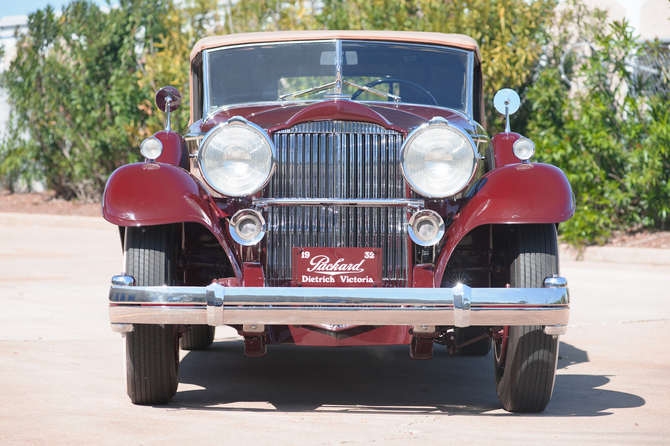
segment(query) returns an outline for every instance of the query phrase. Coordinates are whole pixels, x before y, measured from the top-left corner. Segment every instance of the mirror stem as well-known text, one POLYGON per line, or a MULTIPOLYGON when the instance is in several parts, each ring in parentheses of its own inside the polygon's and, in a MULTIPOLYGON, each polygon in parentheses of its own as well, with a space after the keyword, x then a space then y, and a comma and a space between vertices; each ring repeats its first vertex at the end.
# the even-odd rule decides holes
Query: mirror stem
POLYGON ((506 133, 510 133, 511 129, 510 131, 509 111, 509 107, 510 101, 511 100, 507 99, 505 101, 505 110, 506 124, 505 131, 506 133))
POLYGON ((165 106, 165 112, 167 116, 166 125, 165 131, 170 132, 171 130, 171 123, 170 114, 171 116, 170 109, 170 103, 172 102, 172 98, 168 95, 165 100, 166 105, 165 106))

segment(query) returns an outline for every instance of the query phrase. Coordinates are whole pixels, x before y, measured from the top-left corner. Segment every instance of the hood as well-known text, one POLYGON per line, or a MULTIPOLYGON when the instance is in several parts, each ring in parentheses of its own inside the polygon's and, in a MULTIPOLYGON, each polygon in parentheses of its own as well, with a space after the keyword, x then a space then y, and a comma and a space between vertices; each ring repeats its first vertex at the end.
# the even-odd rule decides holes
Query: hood
POLYGON ((475 132, 475 124, 464 115, 456 111, 440 107, 408 104, 388 103, 363 103, 347 100, 331 100, 316 103, 283 103, 249 104, 222 109, 205 121, 198 121, 191 126, 191 132, 206 132, 218 124, 226 121, 234 116, 241 116, 265 129, 270 133, 290 127, 303 122, 338 120, 347 121, 367 122, 380 125, 385 128, 406 134, 437 116, 447 119, 450 122, 459 126, 471 134, 475 132))

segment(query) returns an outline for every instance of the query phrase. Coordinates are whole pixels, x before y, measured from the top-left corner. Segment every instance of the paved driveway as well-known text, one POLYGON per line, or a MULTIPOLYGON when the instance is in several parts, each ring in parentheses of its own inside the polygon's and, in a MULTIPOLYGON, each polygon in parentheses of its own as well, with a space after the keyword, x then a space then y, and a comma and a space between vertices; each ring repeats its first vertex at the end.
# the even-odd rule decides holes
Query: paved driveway
POLYGON ((593 262, 563 262, 562 273, 569 279, 573 306, 570 330, 561 339, 559 367, 553 398, 545 412, 537 415, 509 414, 500 409, 493 383, 492 357, 470 358, 450 355, 438 345, 431 361, 411 361, 407 347, 330 349, 270 346, 267 358, 244 358, 242 343, 231 330, 218 328, 215 345, 207 352, 182 352, 180 388, 171 405, 160 407, 134 407, 125 394, 122 338, 108 328, 106 300, 109 278, 122 270, 120 246, 117 229, 98 218, 0 214, 0 444, 160 444, 183 442, 198 444, 252 444, 271 443, 279 445, 364 444, 405 445, 415 439, 422 444, 668 444, 670 430, 670 355, 665 342, 670 329, 670 266, 593 262))

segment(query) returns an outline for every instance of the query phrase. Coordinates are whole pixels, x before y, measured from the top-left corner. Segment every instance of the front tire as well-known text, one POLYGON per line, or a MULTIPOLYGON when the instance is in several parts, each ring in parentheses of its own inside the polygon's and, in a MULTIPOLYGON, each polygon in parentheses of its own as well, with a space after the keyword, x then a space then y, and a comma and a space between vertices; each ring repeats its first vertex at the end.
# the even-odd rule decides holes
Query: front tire
MULTIPOLYGON (((463 356, 486 356, 491 349, 492 343, 491 337, 487 337, 473 343, 460 348, 458 350, 463 356)), ((464 328, 455 327, 455 333, 454 344, 458 345, 476 337, 487 333, 487 327, 471 326, 464 328)))
MULTIPOLYGON (((505 410, 512 412, 534 413, 543 411, 551 398, 553 390, 558 358, 558 337, 544 334, 542 326, 509 326, 501 340, 496 342, 494 364, 497 395, 505 410)), ((510 286, 522 288, 540 288, 544 279, 558 273, 558 246, 555 226, 551 224, 515 226, 512 230, 511 245, 512 261, 510 267, 510 286)))
POLYGON ((181 349, 186 350, 205 350, 211 346, 213 342, 215 333, 215 327, 207 325, 191 325, 190 329, 184 333, 179 342, 181 349))
MULTIPOLYGON (((134 330, 126 335, 126 358, 127 392, 133 404, 148 405, 167 404, 176 393, 178 385, 179 365, 179 335, 175 325, 135 324, 134 330)), ((126 229, 125 242, 126 273, 134 278, 136 286, 151 286, 174 285, 176 250, 177 251, 175 230, 174 226, 131 227, 126 229)))

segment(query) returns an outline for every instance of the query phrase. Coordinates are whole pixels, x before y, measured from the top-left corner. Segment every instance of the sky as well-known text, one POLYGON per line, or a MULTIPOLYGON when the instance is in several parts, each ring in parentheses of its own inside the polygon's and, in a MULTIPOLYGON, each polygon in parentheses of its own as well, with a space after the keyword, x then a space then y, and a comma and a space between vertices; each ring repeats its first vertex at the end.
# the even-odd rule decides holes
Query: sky
MULTIPOLYGON (((50 3, 56 11, 62 10, 62 5, 70 3, 71 0, 0 0, 0 17, 18 15, 26 15, 39 9, 44 9, 50 3)), ((95 3, 101 6, 106 5, 106 0, 91 0, 95 3)), ((119 2, 112 1, 112 4, 119 2)))

